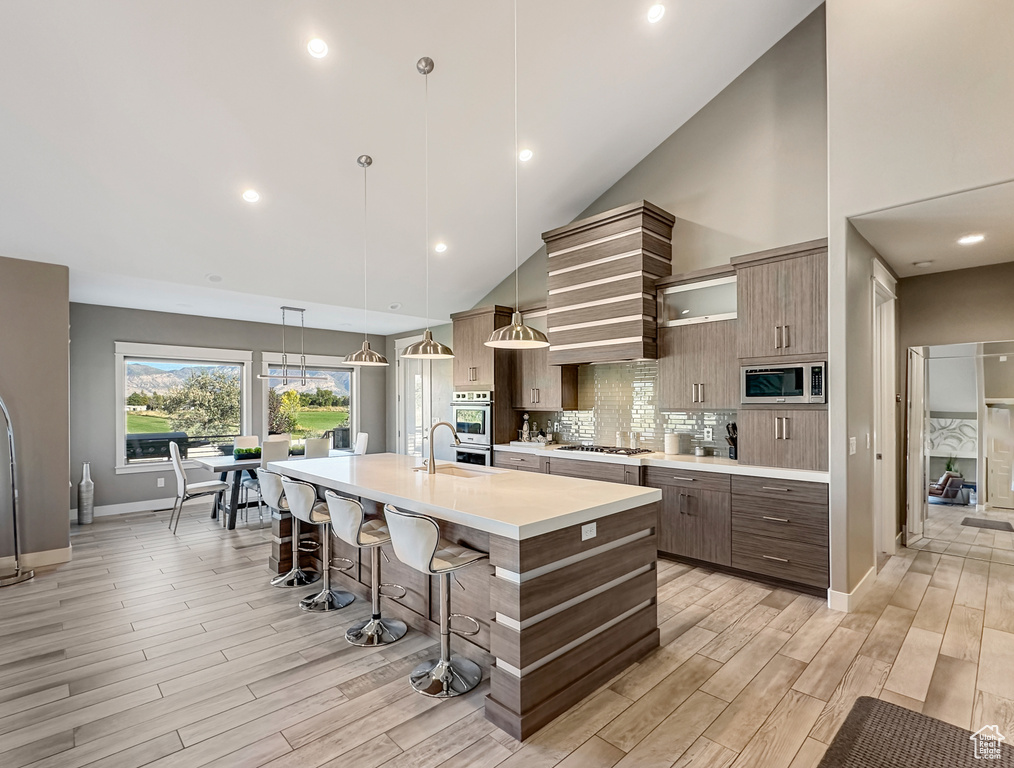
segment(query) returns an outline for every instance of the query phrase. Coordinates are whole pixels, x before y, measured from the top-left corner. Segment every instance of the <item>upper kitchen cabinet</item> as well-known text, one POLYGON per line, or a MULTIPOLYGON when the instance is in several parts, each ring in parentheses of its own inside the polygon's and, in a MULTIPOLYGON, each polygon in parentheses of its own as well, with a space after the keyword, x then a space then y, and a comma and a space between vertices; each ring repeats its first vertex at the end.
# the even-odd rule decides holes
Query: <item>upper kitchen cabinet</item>
POLYGON ((716 322, 693 323, 659 329, 658 396, 659 408, 667 410, 717 410, 736 409, 739 404, 739 367, 736 338, 736 319, 716 322))
MULTIPOLYGON (((519 350, 515 351, 513 405, 515 409, 545 411, 576 410, 578 406, 578 368, 574 365, 551 365, 549 361, 549 349, 543 348, 519 350)), ((545 333, 547 329, 546 313, 544 309, 524 314, 524 323, 545 333)))
MULTIPOLYGON (((509 324, 512 312, 510 308, 497 305, 453 314, 453 350, 455 355, 453 365, 453 385, 456 390, 490 390, 495 391, 505 389, 500 383, 501 374, 509 374, 509 354, 484 345, 494 330, 509 324)), ((508 392, 498 392, 501 401, 508 392)))
POLYGON ((737 311, 739 320, 738 337, 738 356, 742 359, 792 357, 801 360, 817 360, 827 355, 827 240, 823 239, 739 257, 732 260, 738 279, 737 311))
POLYGON ((649 359, 657 358, 655 281, 671 274, 671 239, 675 217, 647 201, 639 201, 543 233, 548 255, 548 275, 549 347, 548 363, 558 365, 649 359))

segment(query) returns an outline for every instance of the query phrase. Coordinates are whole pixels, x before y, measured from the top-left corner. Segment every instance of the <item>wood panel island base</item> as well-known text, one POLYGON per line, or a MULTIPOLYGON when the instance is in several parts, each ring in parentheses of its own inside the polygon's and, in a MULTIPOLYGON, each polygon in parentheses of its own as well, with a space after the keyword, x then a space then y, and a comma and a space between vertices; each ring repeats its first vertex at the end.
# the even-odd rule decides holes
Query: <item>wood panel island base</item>
MULTIPOLYGON (((439 464, 436 475, 413 471, 418 459, 392 454, 273 463, 275 472, 358 498, 377 513, 384 504, 430 516, 439 521, 443 535, 451 541, 489 552, 489 560, 458 572, 464 590, 452 589, 452 612, 473 615, 480 623, 480 633, 470 638, 453 637, 453 650, 478 662, 490 680, 490 692, 485 702, 485 717, 515 738, 525 739, 660 645, 656 606, 656 530, 661 493, 657 489, 464 465, 439 464), (449 474, 447 467, 457 467, 459 474, 449 474)), ((437 581, 402 565, 388 547, 391 563, 384 562, 383 580, 406 586, 406 599, 385 601, 384 611, 407 621, 412 627, 435 637, 438 631, 437 581)), ((335 585, 365 598, 371 583, 368 558, 334 540, 334 556, 351 558, 356 566, 346 571, 331 570, 335 585)), ((274 558, 271 565, 285 565, 288 558, 274 558)))

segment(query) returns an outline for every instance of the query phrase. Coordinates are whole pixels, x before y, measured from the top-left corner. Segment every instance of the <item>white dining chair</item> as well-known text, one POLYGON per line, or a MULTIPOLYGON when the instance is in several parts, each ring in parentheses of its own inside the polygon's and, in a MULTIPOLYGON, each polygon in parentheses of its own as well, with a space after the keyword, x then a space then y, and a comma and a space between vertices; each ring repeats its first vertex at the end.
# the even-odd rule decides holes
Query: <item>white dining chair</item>
POLYGON ((330 440, 327 438, 308 438, 305 440, 304 457, 308 459, 328 457, 330 453, 330 440))
POLYGON ((291 433, 279 433, 277 434, 271 434, 265 437, 263 441, 265 443, 269 442, 280 441, 291 442, 291 433))
POLYGON ((170 442, 169 445, 172 463, 177 482, 177 497, 174 503, 169 522, 169 527, 175 535, 184 502, 195 498, 222 493, 228 489, 228 483, 219 480, 189 483, 183 465, 179 445, 175 442, 170 442), (174 514, 176 519, 174 526, 173 520, 174 514))
POLYGON ((237 436, 234 441, 234 448, 239 449, 257 448, 260 444, 259 437, 256 435, 244 435, 242 436, 237 436))
POLYGON ((354 455, 358 456, 366 454, 369 440, 369 434, 364 432, 359 432, 356 436, 354 450, 354 455))

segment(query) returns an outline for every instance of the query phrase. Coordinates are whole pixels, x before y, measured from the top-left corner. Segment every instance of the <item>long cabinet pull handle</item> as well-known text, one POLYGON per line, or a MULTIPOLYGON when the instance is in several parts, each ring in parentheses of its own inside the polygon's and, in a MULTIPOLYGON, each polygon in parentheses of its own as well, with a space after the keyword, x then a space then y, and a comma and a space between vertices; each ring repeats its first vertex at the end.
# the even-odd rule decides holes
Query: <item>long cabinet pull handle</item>
POLYGON ((674 476, 673 479, 675 480, 688 481, 693 482, 691 481, 696 481, 696 478, 688 477, 684 477, 674 476))
POLYGON ((699 386, 699 393, 700 398, 699 402, 705 402, 705 386, 702 382, 699 386))
POLYGON ((774 421, 774 439, 777 440, 781 439, 780 430, 780 417, 776 417, 774 421))
POLYGON ((510 461, 519 462, 524 461, 524 459, 519 457, 510 457, 509 459, 510 461))
POLYGON ((783 523, 790 523, 789 519, 769 516, 762 516, 762 519, 772 521, 783 523))
POLYGON ((761 556, 766 559, 784 563, 788 563, 791 562, 787 559, 769 555, 765 554, 761 556))
POLYGON ((534 392, 535 392, 534 388, 530 388, 530 402, 534 403, 535 401, 535 396, 534 392))
POLYGON ((782 436, 785 441, 791 439, 789 427, 790 421, 790 417, 782 417, 782 436))
POLYGON ((684 507, 684 499, 685 495, 681 492, 679 495, 679 511, 680 515, 685 514, 684 507))
POLYGON ((535 398, 536 396, 535 402, 538 403, 540 402, 540 391, 537 387, 535 390, 535 398))
POLYGON ((787 488, 773 487, 766 486, 762 486, 762 490, 767 490, 783 492, 790 492, 791 489, 787 488))
POLYGON ((782 326, 775 326, 776 337, 776 341, 775 348, 782 348, 782 326))
POLYGON ((782 344, 783 348, 790 348, 790 340, 789 325, 784 325, 786 326, 782 326, 782 344))
POLYGON ((694 383, 692 386, 692 402, 697 403, 698 401, 698 384, 694 383))

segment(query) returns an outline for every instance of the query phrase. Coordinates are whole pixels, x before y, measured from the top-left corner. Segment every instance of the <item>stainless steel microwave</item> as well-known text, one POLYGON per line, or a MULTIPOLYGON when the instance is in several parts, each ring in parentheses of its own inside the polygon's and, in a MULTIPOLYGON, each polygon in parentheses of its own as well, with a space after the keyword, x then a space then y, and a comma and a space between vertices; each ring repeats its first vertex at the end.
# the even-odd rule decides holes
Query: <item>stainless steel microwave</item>
POLYGON ((741 404, 763 404, 826 403, 826 362, 807 363, 768 364, 763 366, 742 366, 741 371, 741 404))

